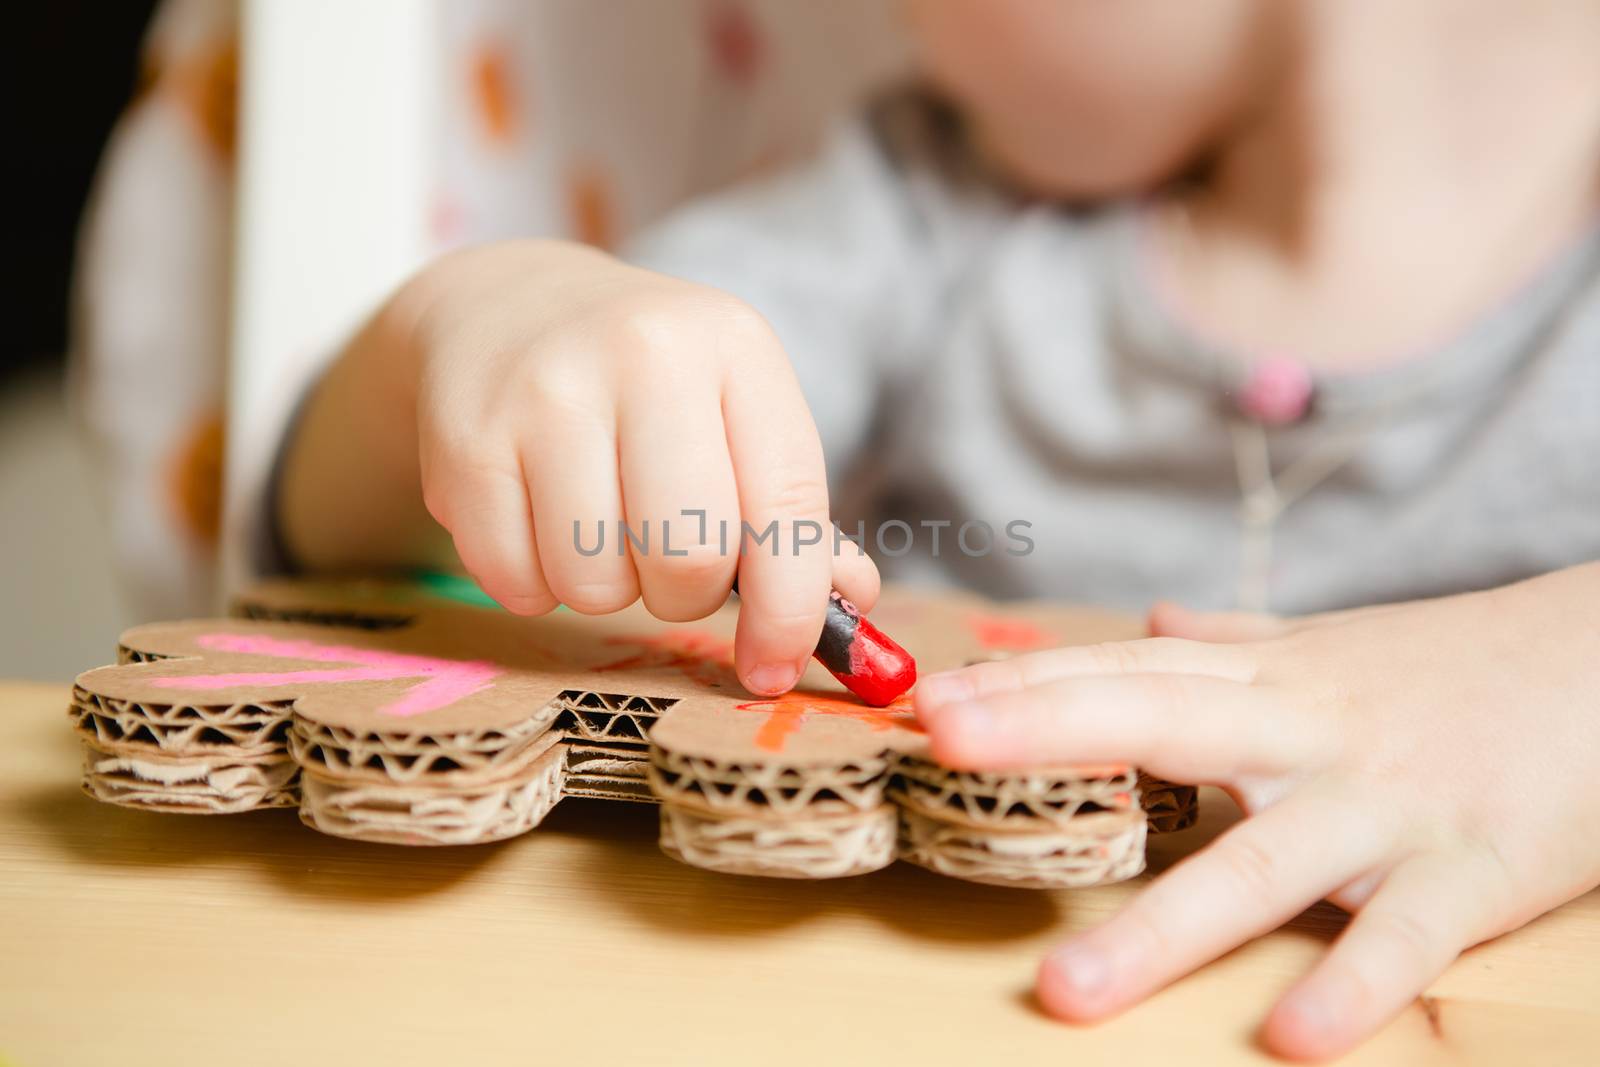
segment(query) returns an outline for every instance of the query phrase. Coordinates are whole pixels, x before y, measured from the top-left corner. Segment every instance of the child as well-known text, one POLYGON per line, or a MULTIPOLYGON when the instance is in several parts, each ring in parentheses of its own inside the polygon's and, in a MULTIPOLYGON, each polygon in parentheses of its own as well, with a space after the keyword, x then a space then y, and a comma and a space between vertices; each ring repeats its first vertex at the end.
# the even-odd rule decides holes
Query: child
POLYGON ((1087 1021, 1115 1012, 1325 896, 1359 914, 1325 960, 1271 1011, 1263 1036, 1279 1053, 1315 1059, 1345 1050, 1406 1005, 1464 949, 1600 884, 1600 847, 1588 826, 1600 804, 1600 564, 1600 338, 1600 237, 1593 228, 1600 172, 1600 2, 1468 0, 1207 0, 1179 5, 1021 0, 909 0, 907 14, 932 89, 890 98, 845 131, 811 170, 693 207, 644 237, 623 261, 567 243, 511 242, 445 256, 402 287, 350 345, 311 398, 284 452, 277 511, 285 554, 305 568, 458 560, 510 611, 614 611, 640 597, 658 617, 686 621, 716 609, 739 573, 738 671, 753 692, 787 690, 814 646, 829 585, 870 607, 878 573, 851 543, 807 536, 837 512, 858 518, 897 576, 963 582, 991 593, 1334 612, 1300 620, 1156 607, 1148 641, 1046 652, 923 680, 916 704, 940 758, 954 766, 1007 767, 1128 759, 1174 779, 1222 785, 1247 813, 1244 822, 1043 963, 1038 992, 1053 1014, 1087 1021), (724 551, 714 531, 775 524, 781 550, 724 551), (655 549, 590 551, 599 529, 656 530, 655 549), (994 536, 984 551, 955 533, 981 519, 994 536))

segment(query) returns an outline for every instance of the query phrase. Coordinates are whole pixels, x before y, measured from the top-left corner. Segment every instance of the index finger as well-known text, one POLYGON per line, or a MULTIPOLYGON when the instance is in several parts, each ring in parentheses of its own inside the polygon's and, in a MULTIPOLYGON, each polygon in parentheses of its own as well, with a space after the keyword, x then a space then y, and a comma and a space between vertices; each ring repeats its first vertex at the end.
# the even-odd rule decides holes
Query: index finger
POLYGON ((739 573, 741 607, 735 642, 735 662, 742 682, 752 693, 778 694, 794 686, 815 649, 825 617, 833 565, 831 523, 821 442, 792 371, 783 358, 735 358, 736 372, 729 372, 724 389, 724 418, 743 524, 739 573))
POLYGON ((1347 810, 1329 796, 1301 794, 1238 823, 1207 848, 1183 861, 1141 892, 1104 924, 1077 936, 1053 952, 1041 966, 1037 991, 1050 1013, 1081 1021, 1099 1019, 1124 1009, 1181 976, 1250 939, 1273 929, 1354 876, 1380 862, 1389 847, 1380 834, 1372 833, 1366 813, 1347 810))
POLYGON ((1172 780, 1203 784, 1230 784, 1243 774, 1285 770, 1305 765, 1326 749, 1319 729, 1274 692, 1236 681, 1196 674, 1132 674, 1073 677, 964 703, 917 709, 938 762, 960 769, 1001 770, 1125 761, 1172 780))

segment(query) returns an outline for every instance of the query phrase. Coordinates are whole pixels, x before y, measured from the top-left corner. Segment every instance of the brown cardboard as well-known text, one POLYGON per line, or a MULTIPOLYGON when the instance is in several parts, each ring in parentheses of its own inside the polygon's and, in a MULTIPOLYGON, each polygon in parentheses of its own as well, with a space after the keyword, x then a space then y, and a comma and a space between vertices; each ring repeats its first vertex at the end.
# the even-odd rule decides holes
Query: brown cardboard
MULTIPOLYGON (((99 800, 160 810, 224 812, 297 803, 307 825, 338 836, 407 844, 471 844, 525 833, 567 794, 661 803, 662 848, 684 861, 715 870, 786 877, 832 877, 876 870, 899 857, 957 877, 1015 885, 1081 885, 1127 877, 1142 869, 1146 819, 1141 790, 1155 800, 1149 829, 1179 828, 1193 819, 1194 792, 1120 767, 1083 767, 1005 775, 958 774, 933 764, 906 697, 885 708, 867 708, 814 665, 795 692, 768 701, 744 693, 732 671, 733 606, 689 626, 659 623, 638 607, 604 618, 561 611, 536 620, 438 598, 419 585, 377 582, 266 584, 240 599, 236 618, 139 626, 123 635, 117 665, 87 671, 75 687, 71 718, 86 749, 85 789, 99 800)), ((924 672, 1070 642, 1133 636, 1127 619, 1047 605, 1001 606, 964 595, 890 592, 872 619, 915 654, 924 672)))
POLYGON ((302 774, 300 817, 308 826, 333 835, 386 843, 412 845, 452 845, 484 843, 520 835, 535 827, 563 796, 564 754, 553 746, 516 775, 499 781, 442 788, 419 785, 392 785, 344 779, 307 770, 302 774))
POLYGON ((1016 833, 976 831, 966 826, 931 819, 918 812, 902 808, 900 814, 899 857, 939 873, 967 880, 1023 888, 1074 888, 1120 881, 1140 873, 1144 867, 1145 820, 1136 808, 1083 815, 1058 832, 1016 833))
POLYGON ((300 803, 297 767, 290 761, 269 756, 239 756, 227 753, 173 757, 144 752, 121 751, 84 739, 83 791, 96 799, 133 808, 174 813, 227 814, 264 808, 294 806, 300 803))

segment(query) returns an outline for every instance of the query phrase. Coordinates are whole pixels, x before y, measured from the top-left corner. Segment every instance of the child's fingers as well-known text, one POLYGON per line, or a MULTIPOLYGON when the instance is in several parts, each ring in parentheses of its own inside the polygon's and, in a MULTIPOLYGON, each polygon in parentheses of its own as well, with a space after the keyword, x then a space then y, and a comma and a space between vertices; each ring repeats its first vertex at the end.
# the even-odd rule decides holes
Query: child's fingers
POLYGON ((769 352, 751 351, 745 365, 729 376, 724 397, 725 425, 737 483, 741 514, 750 527, 739 563, 741 605, 735 644, 736 661, 742 682, 754 693, 773 694, 791 689, 811 657, 822 628, 832 580, 833 561, 830 513, 820 441, 793 374, 773 340, 769 352))
POLYGON ((573 405, 547 403, 530 413, 524 433, 523 464, 532 505, 538 552, 549 587, 562 603, 583 614, 605 614, 625 608, 638 597, 638 579, 626 550, 618 552, 625 514, 617 466, 617 447, 612 416, 573 405))
POLYGON ((504 467, 452 468, 432 472, 441 488, 427 492, 430 511, 450 532, 459 558, 464 566, 488 595, 514 614, 535 615, 549 611, 558 603, 544 579, 536 545, 527 491, 519 471, 510 460, 504 467))
POLYGON ((1465 871, 1439 857, 1418 857, 1395 868, 1319 964, 1275 1005, 1263 1029, 1263 1039, 1272 1050, 1301 1059, 1326 1059, 1349 1049, 1407 1006, 1452 962, 1459 952, 1482 936, 1480 909, 1472 887, 1491 874, 1465 871))
POLYGON ((1311 719, 1282 706, 1282 696, 1270 690, 1210 676, 1183 674, 1074 677, 976 701, 919 710, 936 758, 950 767, 992 770, 1109 762, 1132 763, 1171 780, 1207 784, 1226 784, 1247 773, 1284 770, 1311 763, 1322 744, 1311 719))
POLYGON ((876 565, 858 545, 846 538, 841 538, 832 563, 832 585, 864 613, 870 612, 876 603, 881 592, 881 579, 876 565))
POLYGON ((1067 678, 1084 676, 1165 673, 1204 675, 1248 684, 1258 671, 1254 657, 1244 648, 1168 638, 1149 639, 1065 647, 1012 658, 982 663, 925 678, 917 688, 917 709, 933 709, 953 701, 981 699, 1067 678))
POLYGON ((1052 1014, 1076 1020, 1093 1020, 1118 1012, 1245 941, 1274 928, 1381 858, 1383 847, 1336 806, 1300 796, 1251 817, 1158 880, 1104 924, 1064 944, 1042 962, 1037 984, 1041 1001, 1052 1014))
POLYGON ((619 464, 628 524, 641 538, 628 543, 646 607, 657 617, 674 622, 701 618, 716 610, 726 600, 738 566, 739 518, 738 496, 715 382, 667 379, 637 383, 621 405, 618 423, 619 464))

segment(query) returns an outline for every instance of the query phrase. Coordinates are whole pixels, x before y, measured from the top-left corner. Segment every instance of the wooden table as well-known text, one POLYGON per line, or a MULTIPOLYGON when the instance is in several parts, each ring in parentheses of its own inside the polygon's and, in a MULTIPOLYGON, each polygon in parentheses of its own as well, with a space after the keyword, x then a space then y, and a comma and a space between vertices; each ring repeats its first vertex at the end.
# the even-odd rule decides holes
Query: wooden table
MULTIPOLYGON (((537 832, 497 845, 432 850, 368 845, 320 836, 283 811, 232 817, 169 816, 125 811, 89 801, 77 790, 78 748, 66 725, 63 687, 0 682, 0 1062, 12 1067, 55 1065, 334 1064, 828 1063, 1265 1063, 1252 1035, 1271 998, 1303 971, 1341 926, 1340 913, 1324 904, 1108 1024, 1086 1029, 1055 1024, 1035 1009, 1028 991, 1038 956, 1062 935, 1102 918, 1146 880, 1084 892, 1031 892, 965 884, 902 865, 865 877, 806 884, 715 875, 674 863, 656 851, 653 808, 568 799, 537 832)), ((1593 893, 1458 962, 1421 1003, 1351 1058, 1360 1063, 1600 1064, 1600 893, 1593 893)), ((1213 837, 1232 815, 1226 799, 1210 794, 1201 827, 1154 841, 1150 865, 1156 872, 1213 837)))

